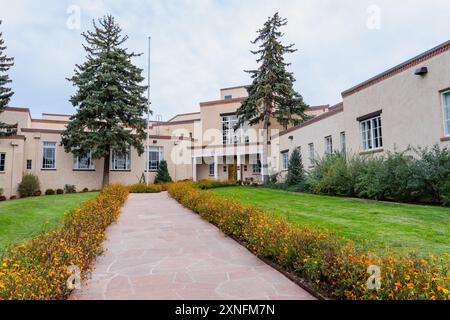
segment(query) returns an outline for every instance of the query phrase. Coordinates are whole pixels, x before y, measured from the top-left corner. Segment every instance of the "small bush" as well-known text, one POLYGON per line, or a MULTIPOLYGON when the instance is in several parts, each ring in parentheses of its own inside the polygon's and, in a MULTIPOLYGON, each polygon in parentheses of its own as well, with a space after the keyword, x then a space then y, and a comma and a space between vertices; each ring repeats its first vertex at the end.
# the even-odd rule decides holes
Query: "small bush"
POLYGON ((82 191, 82 193, 86 193, 90 191, 89 190, 88 188, 84 188, 82 191))
POLYGON ((45 195, 50 196, 51 195, 55 195, 55 190, 51 189, 47 189, 45 192, 45 195))
POLYGON ((172 182, 172 178, 170 176, 168 169, 167 161, 164 160, 159 163, 158 171, 154 182, 155 184, 166 183, 172 182))
POLYGON ((238 239, 249 249, 257 255, 272 260, 306 280, 317 290, 331 297, 339 299, 362 300, 422 300, 449 299, 450 284, 448 280, 449 264, 448 257, 437 258, 432 256, 420 257, 413 254, 386 250, 370 251, 357 247, 351 242, 328 231, 305 226, 299 227, 290 224, 277 213, 261 209, 255 206, 243 204, 233 199, 221 198, 211 192, 198 190, 192 182, 172 183, 169 187, 169 194, 186 207, 196 212, 206 220, 216 225, 226 234, 238 239), (378 290, 370 290, 367 283, 370 276, 368 266, 378 266, 381 270, 382 287, 378 290))
POLYGON ((30 197, 34 195, 34 193, 40 189, 40 185, 38 177, 32 174, 27 174, 25 175, 24 175, 21 182, 18 187, 18 191, 20 195, 22 198, 26 197, 30 197))
POLYGON ((231 181, 227 181, 209 180, 203 180, 195 183, 195 187, 203 190, 210 189, 225 187, 234 186, 238 185, 237 182, 231 181))
POLYGON ((61 227, 53 231, 41 234, 22 245, 10 248, 5 251, 0 259, 0 300, 59 300, 67 298, 71 292, 68 288, 66 282, 69 276, 68 271, 68 266, 77 266, 81 271, 81 275, 84 279, 91 268, 92 263, 101 251, 101 245, 105 238, 105 229, 116 220, 120 213, 121 206, 126 200, 128 192, 126 187, 118 185, 109 185, 103 189, 98 197, 83 204, 82 208, 72 210, 65 214, 61 227))
POLYGON ((1 197, 0 195, 0 202, 6 201, 7 198, 6 197, 2 195, 1 197))
POLYGON ((34 197, 38 197, 42 195, 42 193, 39 189, 37 192, 36 190, 33 194, 34 197))
POLYGON ((286 180, 286 184, 293 186, 294 185, 299 185, 304 183, 305 181, 305 173, 303 165, 301 153, 297 147, 293 152, 291 156, 289 161, 288 172, 286 180))
POLYGON ((60 195, 64 194, 64 190, 62 189, 57 189, 56 192, 56 194, 60 195))
POLYGON ((76 193, 76 187, 74 185, 66 184, 64 187, 64 192, 68 194, 71 194, 76 193))
POLYGON ((14 195, 10 197, 10 200, 16 200, 17 198, 18 197, 14 195))
POLYGON ((139 184, 135 184, 128 187, 128 189, 130 193, 159 193, 163 191, 163 186, 161 185, 154 184, 148 185, 144 183, 137 183, 139 184))

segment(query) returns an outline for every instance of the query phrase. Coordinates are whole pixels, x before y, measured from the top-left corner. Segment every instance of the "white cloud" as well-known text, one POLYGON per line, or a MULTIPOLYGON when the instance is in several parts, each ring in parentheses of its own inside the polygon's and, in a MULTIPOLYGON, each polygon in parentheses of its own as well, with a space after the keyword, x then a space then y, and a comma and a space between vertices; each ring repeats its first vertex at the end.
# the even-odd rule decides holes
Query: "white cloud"
MULTIPOLYGON (((162 114, 166 120, 176 113, 197 111, 199 101, 217 99, 220 87, 249 83, 249 76, 242 70, 254 68, 256 58, 248 51, 253 48, 250 42, 267 17, 278 11, 290 21, 285 30, 286 42, 294 42, 299 51, 289 57, 297 80, 296 87, 310 104, 334 103, 340 101, 340 92, 382 71, 448 39, 450 4, 447 0, 411 0, 406 7, 404 1, 372 0, 350 0, 337 2, 330 0, 276 0, 179 0, 123 1, 74 0, 70 1, 50 0, 39 2, 28 0, 0 0, 2 27, 9 54, 16 57, 16 64, 11 73, 14 83, 15 94, 12 104, 30 107, 36 117, 42 112, 73 112, 68 100, 73 89, 65 79, 71 75, 75 64, 84 61, 81 31, 91 28, 91 20, 108 13, 114 14, 130 39, 127 47, 136 52, 147 52, 147 36, 152 35, 152 99, 156 114, 162 114), (81 30, 66 29, 67 9, 68 5, 78 5, 81 9, 81 30), (379 31, 366 28, 367 9, 371 5, 380 6, 381 20, 379 31)), ((147 56, 143 55, 135 62, 146 71, 147 56)))

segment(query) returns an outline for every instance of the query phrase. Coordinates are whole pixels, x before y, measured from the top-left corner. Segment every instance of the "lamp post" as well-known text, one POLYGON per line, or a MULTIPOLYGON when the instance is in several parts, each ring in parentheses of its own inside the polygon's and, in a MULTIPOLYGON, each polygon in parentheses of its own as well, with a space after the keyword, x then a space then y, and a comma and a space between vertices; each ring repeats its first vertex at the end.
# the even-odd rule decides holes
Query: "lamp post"
POLYGON ((147 101, 148 105, 147 116, 147 129, 146 154, 144 158, 145 158, 146 164, 145 162, 146 176, 146 182, 148 186, 150 184, 149 177, 150 172, 149 163, 149 155, 150 133, 150 112, 151 114, 150 108, 151 104, 150 99, 150 87, 151 83, 150 78, 151 65, 150 67, 151 57, 151 36, 149 36, 148 39, 148 77, 147 75, 148 80, 147 101))

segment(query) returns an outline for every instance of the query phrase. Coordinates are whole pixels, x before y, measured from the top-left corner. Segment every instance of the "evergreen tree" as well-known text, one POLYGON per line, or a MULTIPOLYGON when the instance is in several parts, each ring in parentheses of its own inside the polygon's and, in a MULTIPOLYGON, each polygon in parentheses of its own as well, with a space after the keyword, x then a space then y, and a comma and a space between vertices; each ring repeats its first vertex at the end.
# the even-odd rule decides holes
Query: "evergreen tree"
POLYGON ((281 42, 283 34, 278 30, 287 24, 287 20, 281 18, 277 12, 274 16, 269 18, 262 29, 258 30, 258 37, 251 43, 259 45, 259 50, 251 52, 260 57, 256 60, 259 65, 257 70, 245 71, 250 73, 253 80, 248 90, 249 96, 243 102, 237 113, 239 122, 235 129, 246 122, 250 125, 254 125, 262 123, 263 152, 262 157, 263 183, 267 184, 269 180, 268 169, 268 136, 271 119, 276 119, 285 129, 290 125, 296 125, 305 121, 309 117, 304 113, 308 106, 303 101, 303 97, 292 88, 295 81, 294 75, 285 69, 291 64, 285 62, 284 55, 295 52, 293 48, 294 44, 284 46, 281 42))
MULTIPOLYGON (((3 74, 8 72, 10 68, 14 65, 14 58, 6 56, 4 52, 7 48, 2 37, 2 32, 0 32, 0 114, 3 112, 9 103, 11 98, 14 93, 11 88, 6 87, 7 84, 11 83, 8 74, 3 74)), ((0 122, 0 136, 11 135, 15 134, 16 132, 17 125, 10 125, 0 122)), ((2 23, 0 19, 0 27, 2 23)))
POLYGON ((94 159, 104 159, 103 185, 109 184, 110 158, 111 152, 122 154, 127 152, 130 146, 134 147, 140 155, 144 153, 144 147, 142 142, 146 137, 146 119, 142 116, 149 111, 148 101, 143 95, 148 87, 140 85, 143 80, 142 70, 133 65, 131 59, 141 55, 130 52, 121 47, 128 38, 122 35, 122 29, 109 14, 93 24, 94 30, 82 34, 87 44, 83 46, 87 54, 87 61, 81 65, 76 65, 74 76, 69 79, 77 89, 75 95, 71 97, 70 101, 77 110, 63 134, 61 143, 64 147, 66 152, 71 152, 78 156, 86 155, 92 149, 94 159))
POLYGON ((291 155, 288 167, 288 174, 286 179, 286 183, 289 185, 298 185, 304 182, 305 180, 305 174, 303 165, 302 161, 302 157, 300 152, 298 148, 296 148, 291 155))
POLYGON ((155 178, 155 183, 165 183, 172 182, 172 179, 169 173, 168 168, 167 162, 164 160, 160 162, 159 165, 156 177, 155 178))

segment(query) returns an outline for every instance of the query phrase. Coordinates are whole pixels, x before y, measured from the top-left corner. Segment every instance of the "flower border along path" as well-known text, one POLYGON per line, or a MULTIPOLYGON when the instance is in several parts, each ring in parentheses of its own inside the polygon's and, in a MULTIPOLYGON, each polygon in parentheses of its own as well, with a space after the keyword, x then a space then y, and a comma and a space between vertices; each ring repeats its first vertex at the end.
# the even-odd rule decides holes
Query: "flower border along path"
POLYGON ((421 257, 413 254, 396 252, 376 253, 355 247, 352 242, 329 232, 305 226, 303 228, 291 225, 283 218, 269 211, 250 205, 245 205, 235 200, 218 197, 214 193, 200 190, 197 185, 191 182, 178 182, 169 186, 168 190, 172 197, 218 227, 227 234, 237 239, 258 256, 268 259, 301 277, 319 292, 331 298, 346 299, 431 299, 449 299, 450 284, 448 280, 449 260, 448 256, 438 258, 433 256, 421 257), (368 286, 369 270, 379 270, 380 274, 372 274, 373 286, 368 286))
POLYGON ((181 300, 236 300, 247 299, 251 300, 262 299, 315 299, 311 295, 274 269, 257 258, 245 248, 191 211, 183 207, 165 193, 131 194, 117 223, 111 226, 107 231, 108 239, 104 244, 106 251, 97 261, 95 269, 90 279, 83 284, 81 291, 74 292, 70 299, 88 300, 93 299, 125 299, 138 300, 143 299, 160 300, 164 299, 181 300))
POLYGON ((61 227, 53 231, 39 235, 24 244, 8 250, 4 253, 0 262, 0 299, 47 300, 66 299, 71 292, 67 284, 70 275, 69 270, 79 271, 82 278, 89 272, 92 263, 101 251, 101 245, 105 237, 105 229, 116 220, 120 213, 122 204, 126 201, 128 194, 127 187, 119 185, 109 185, 102 190, 99 196, 84 203, 82 208, 69 211, 64 217, 61 227))

